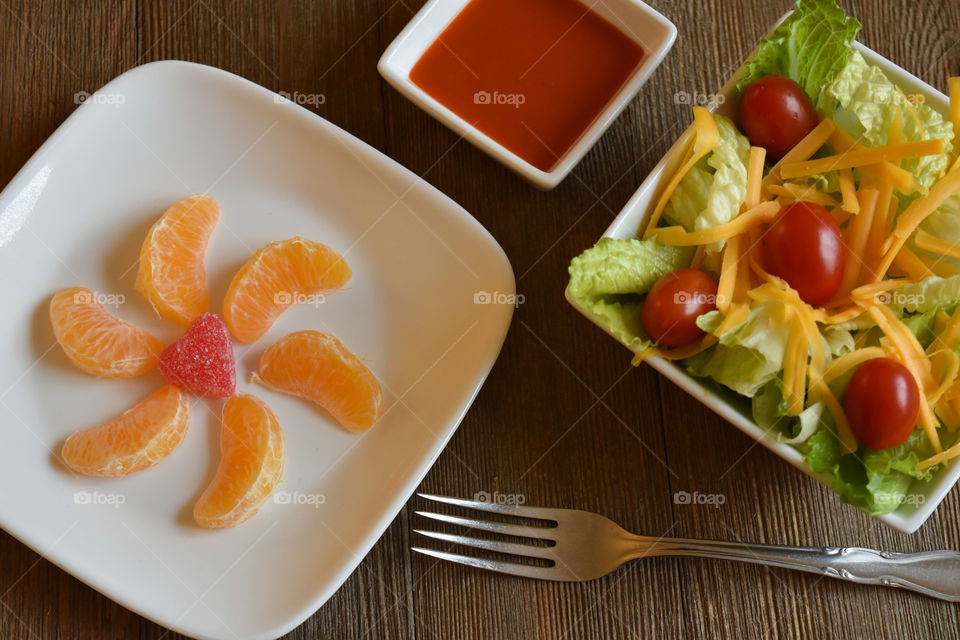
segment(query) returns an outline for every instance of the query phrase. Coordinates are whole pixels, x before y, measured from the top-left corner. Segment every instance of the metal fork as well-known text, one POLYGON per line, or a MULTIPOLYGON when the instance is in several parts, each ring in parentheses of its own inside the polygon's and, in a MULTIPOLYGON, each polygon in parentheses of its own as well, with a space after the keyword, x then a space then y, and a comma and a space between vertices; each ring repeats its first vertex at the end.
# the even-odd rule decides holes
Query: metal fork
POLYGON ((857 583, 901 588, 953 602, 960 601, 960 552, 943 550, 914 553, 896 553, 856 547, 805 547, 639 536, 628 532, 608 518, 586 511, 509 505, 424 494, 417 494, 425 499, 472 509, 544 522, 539 527, 417 511, 419 515, 442 522, 509 536, 532 539, 528 542, 510 542, 421 530, 414 532, 445 542, 538 560, 542 566, 474 557, 413 546, 414 551, 452 562, 518 576, 557 581, 587 581, 606 575, 631 559, 662 556, 687 556, 730 560, 798 570, 857 583))

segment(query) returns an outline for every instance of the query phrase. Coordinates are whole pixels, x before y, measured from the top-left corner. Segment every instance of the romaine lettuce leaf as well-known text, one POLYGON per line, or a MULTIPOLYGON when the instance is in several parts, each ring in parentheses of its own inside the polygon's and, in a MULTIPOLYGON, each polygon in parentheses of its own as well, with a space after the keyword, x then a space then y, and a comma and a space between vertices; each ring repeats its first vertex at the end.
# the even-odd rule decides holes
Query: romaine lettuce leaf
POLYGON ((820 107, 857 140, 869 147, 887 144, 889 130, 897 111, 902 113, 902 131, 907 142, 941 137, 946 143, 944 153, 907 159, 902 162, 902 167, 912 173, 920 184, 928 189, 948 166, 954 134, 951 123, 936 110, 922 102, 922 96, 906 97, 880 68, 869 64, 859 52, 852 52, 847 63, 836 77, 824 87, 820 107))
POLYGON ((663 215, 671 223, 680 225, 689 231, 707 229, 730 221, 737 215, 746 195, 747 169, 750 145, 748 139, 739 132, 733 122, 725 116, 713 114, 719 133, 719 140, 711 153, 688 172, 680 182, 666 205, 663 215))
POLYGON ((929 277, 919 282, 905 284, 895 291, 878 294, 878 302, 884 302, 898 313, 921 314, 951 306, 955 306, 960 299, 960 275, 956 275, 945 278, 934 276, 929 277))
POLYGON ((783 398, 782 384, 779 379, 774 379, 763 387, 754 397, 752 403, 752 416, 757 425, 768 432, 772 430, 776 433, 778 440, 787 444, 796 445, 805 441, 815 433, 821 426, 825 406, 821 401, 811 405, 798 415, 794 416, 788 414, 786 403, 783 398))
POLYGON ((568 291, 576 298, 597 297, 621 294, 645 294, 659 278, 674 270, 690 265, 694 248, 663 245, 652 239, 643 241, 634 238, 618 239, 604 237, 594 246, 573 259, 568 269, 570 277, 568 291))
POLYGON ((882 450, 864 449, 863 461, 865 466, 870 474, 885 474, 896 471, 915 479, 929 481, 936 466, 926 468, 922 470, 917 470, 916 466, 920 461, 930 457, 936 453, 924 430, 919 428, 914 430, 908 439, 903 444, 887 449, 882 450))
MULTIPOLYGON (((742 395, 752 398, 763 387, 776 378, 781 372, 790 334, 790 324, 781 322, 774 312, 780 308, 780 303, 769 302, 753 306, 746 320, 719 336, 718 343, 710 349, 685 360, 684 364, 691 375, 711 378, 742 395)), ((854 346, 853 338, 849 331, 831 327, 823 332, 823 338, 831 356, 839 356, 852 350, 854 346)), ((724 318, 718 310, 699 316, 697 324, 707 333, 715 333, 724 318)))
POLYGON ((851 52, 851 45, 862 25, 854 18, 847 16, 834 0, 797 0, 796 10, 760 44, 754 57, 746 63, 744 76, 738 81, 737 87, 740 92, 754 81, 766 75, 779 75, 791 78, 802 87, 818 108, 822 86, 834 78, 846 64, 851 52))
MULTIPOLYGON (((913 480, 929 481, 938 465, 918 472, 915 467, 918 461, 934 454, 933 449, 924 431, 916 428, 906 442, 896 447, 884 450, 874 450, 861 447, 854 453, 842 455, 839 441, 831 428, 823 428, 806 440, 800 447, 805 453, 805 460, 814 472, 827 475, 831 481, 831 487, 840 495, 842 500, 855 505, 873 516, 892 512, 911 499, 910 488, 913 480)), ((829 423, 829 413, 823 417, 829 423)))
POLYGON ((829 350, 829 354, 833 357, 838 357, 855 350, 855 341, 852 332, 847 328, 836 325, 829 325, 822 328, 821 332, 829 350))
POLYGON ((925 349, 932 343, 935 337, 935 318, 938 308, 932 308, 924 312, 907 316, 901 319, 905 326, 914 334, 921 346, 925 349))
POLYGON ((659 244, 655 239, 648 240, 603 238, 594 246, 573 259, 569 267, 570 278, 568 292, 601 326, 634 351, 650 346, 650 340, 644 331, 641 317, 642 297, 659 278, 672 271, 689 265, 694 249, 659 244))
MULTIPOLYGON (((781 370, 789 337, 789 324, 780 322, 775 319, 773 311, 777 303, 765 303, 754 306, 745 321, 721 335, 717 344, 710 349, 685 360, 684 364, 691 375, 711 378, 742 395, 752 398, 761 388, 775 378, 781 370)), ((724 318, 717 310, 700 316, 697 323, 704 331, 715 333, 724 318)))
MULTIPOLYGON (((936 237, 954 244, 960 244, 960 196, 955 195, 949 198, 936 210, 925 219, 921 223, 919 228, 936 237)), ((945 256, 925 251, 917 248, 912 237, 908 241, 908 245, 919 255, 952 267, 955 272, 960 273, 960 258, 945 256)))
POLYGON ((638 296, 636 300, 628 300, 588 299, 581 301, 591 315, 595 319, 612 335, 635 352, 653 345, 643 326, 642 317, 642 304, 638 296))

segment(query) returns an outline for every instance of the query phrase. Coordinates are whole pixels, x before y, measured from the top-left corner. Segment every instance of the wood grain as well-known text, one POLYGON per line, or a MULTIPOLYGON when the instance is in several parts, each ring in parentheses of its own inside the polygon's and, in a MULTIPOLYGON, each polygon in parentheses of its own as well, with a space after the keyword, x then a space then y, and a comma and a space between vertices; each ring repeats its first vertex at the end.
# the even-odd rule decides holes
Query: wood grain
MULTIPOLYGON (((5 183, 75 107, 74 94, 92 91, 134 65, 172 57, 216 65, 278 91, 325 95, 316 112, 393 157, 462 204, 501 242, 513 265, 524 299, 494 370, 462 425, 420 487, 427 492, 470 497, 479 491, 522 495, 530 503, 597 510, 639 533, 816 545, 842 543, 901 550, 960 548, 960 495, 955 491, 916 536, 899 535, 858 512, 712 414, 648 368, 631 369, 627 353, 569 308, 562 298, 568 260, 595 241, 689 120, 689 108, 673 99, 679 91, 709 93, 719 88, 775 20, 790 8, 788 0, 649 0, 678 26, 679 38, 665 63, 574 173, 552 193, 538 192, 409 103, 384 83, 376 72, 377 58, 425 0, 254 0, 0 1, 0 112, 3 124, 0 182, 5 183), (721 506, 673 504, 676 490, 724 495, 721 506)), ((415 497, 336 596, 288 638, 621 638, 958 637, 958 607, 904 593, 845 584, 813 576, 710 561, 658 559, 635 563, 590 584, 538 583, 465 569, 409 553, 421 501, 415 497)), ((4 533, 0 533, 0 638, 171 638, 178 637, 102 597, 4 533)), ((952 1, 864 0, 843 2, 866 25, 859 40, 944 91, 948 75, 960 74, 960 4, 952 1)))

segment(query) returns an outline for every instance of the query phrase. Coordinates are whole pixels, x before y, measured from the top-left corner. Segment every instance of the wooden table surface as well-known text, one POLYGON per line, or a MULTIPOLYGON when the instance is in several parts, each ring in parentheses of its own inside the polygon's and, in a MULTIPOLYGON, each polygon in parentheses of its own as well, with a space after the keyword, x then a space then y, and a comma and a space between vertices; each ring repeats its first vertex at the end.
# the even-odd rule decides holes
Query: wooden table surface
MULTIPOLYGON (((463 423, 419 490, 463 497, 482 492, 520 495, 530 504, 583 508, 605 514, 636 533, 808 545, 860 545, 902 551, 960 547, 960 492, 954 491, 917 535, 904 536, 863 515, 714 415, 649 368, 631 369, 628 353, 572 310, 562 298, 568 260, 596 240, 691 117, 688 106, 675 103, 676 92, 709 93, 721 86, 775 20, 789 8, 789 0, 648 0, 678 25, 679 37, 662 67, 570 177, 554 191, 541 194, 400 97, 377 75, 376 60, 424 0, 86 0, 30 1, 0 0, 0 136, 0 183, 5 184, 75 107, 75 93, 90 92, 139 63, 180 58, 227 69, 273 90, 326 95, 316 112, 402 163, 464 206, 498 239, 511 261, 525 302, 518 309, 499 360, 463 423), (723 505, 677 505, 672 496, 679 491, 721 495, 723 505)), ((891 590, 856 586, 804 574, 706 560, 654 559, 633 563, 600 580, 579 585, 533 582, 442 563, 409 552, 424 501, 414 497, 339 592, 289 638, 565 638, 758 637, 929 638, 958 637, 958 606, 891 590)), ((52 565, 5 533, 0 533, 0 638, 173 638, 177 635, 131 613, 52 565)), ((953 0, 843 0, 865 26, 859 40, 941 90, 960 69, 960 4, 953 0)))

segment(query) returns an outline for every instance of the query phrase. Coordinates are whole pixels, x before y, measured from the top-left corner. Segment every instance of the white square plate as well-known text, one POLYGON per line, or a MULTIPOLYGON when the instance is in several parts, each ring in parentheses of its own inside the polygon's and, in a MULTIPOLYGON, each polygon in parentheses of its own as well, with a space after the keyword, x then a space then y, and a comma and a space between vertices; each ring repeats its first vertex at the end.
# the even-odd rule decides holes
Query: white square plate
POLYGON ((636 95, 662 61, 674 43, 677 31, 673 23, 641 0, 609 0, 585 3, 585 7, 594 11, 643 47, 646 55, 621 88, 577 141, 549 171, 543 171, 514 153, 479 130, 434 98, 410 79, 410 72, 426 51, 471 0, 430 0, 415 16, 385 51, 378 64, 381 75, 395 88, 422 109, 485 152, 541 189, 553 189, 570 173, 636 95))
POLYGON ((500 246, 464 209, 397 163, 319 117, 242 78, 209 67, 181 62, 161 62, 139 67, 115 79, 79 108, 34 155, 0 196, 0 281, 2 354, 0 365, 0 486, 0 526, 67 571, 127 607, 163 625, 197 638, 273 638, 295 627, 326 601, 358 564, 393 519, 457 427, 497 357, 514 309, 508 304, 475 304, 475 299, 501 301, 514 294, 513 272, 500 246), (287 434, 286 470, 274 496, 252 520, 232 530, 207 531, 192 524, 192 505, 212 475, 219 456, 219 403, 193 400, 191 429, 180 447, 158 466, 122 479, 74 477, 55 458, 67 434, 117 416, 163 383, 158 372, 127 380, 96 379, 75 369, 55 343, 46 313, 50 297, 59 288, 84 284, 119 305, 115 313, 170 342, 183 330, 157 318, 133 287, 139 247, 148 228, 168 205, 189 194, 207 192, 222 203, 221 221, 208 248, 206 261, 215 312, 233 274, 253 251, 271 241, 300 235, 323 242, 344 253, 355 274, 345 290, 328 295, 323 304, 291 307, 259 343, 237 347, 239 390, 254 393, 272 406, 287 434), (386 412, 381 422, 364 435, 349 434, 307 403, 246 383, 262 351, 280 337, 301 328, 333 332, 366 361, 383 383, 386 412))
MULTIPOLYGON (((720 392, 688 374, 682 367, 661 358, 650 358, 645 361, 719 415, 791 464, 829 486, 829 478, 813 473, 806 464, 801 453, 790 445, 782 443, 755 423, 747 400, 725 389, 720 392)), ((654 168, 605 232, 604 237, 624 238, 635 237, 644 229, 662 188, 681 164, 682 145, 678 141, 654 168)), ((931 515, 960 477, 960 464, 953 463, 935 473, 931 482, 914 482, 911 488, 912 495, 924 497, 903 505, 894 512, 876 517, 893 528, 906 533, 914 533, 931 515)), ((868 63, 876 65, 908 95, 919 94, 924 96, 927 104, 945 114, 949 104, 947 97, 921 80, 856 41, 853 47, 862 54, 868 63)), ((725 99, 713 101, 711 109, 733 117, 732 110, 737 103, 736 83, 743 71, 742 67, 719 92, 725 99)), ((579 306, 568 294, 567 300, 589 319, 601 326, 590 314, 588 310, 579 306)))

